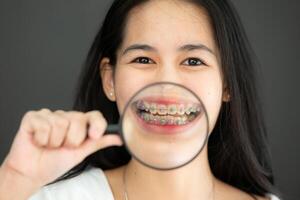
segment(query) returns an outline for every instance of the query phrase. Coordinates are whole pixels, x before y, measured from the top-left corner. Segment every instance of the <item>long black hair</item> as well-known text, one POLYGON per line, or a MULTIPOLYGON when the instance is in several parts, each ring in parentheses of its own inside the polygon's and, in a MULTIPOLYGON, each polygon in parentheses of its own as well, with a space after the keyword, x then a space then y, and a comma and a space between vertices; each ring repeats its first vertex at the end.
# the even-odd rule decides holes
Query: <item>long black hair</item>
MULTIPOLYGON (((256 64, 253 60, 254 54, 250 46, 239 17, 232 4, 227 0, 189 0, 187 1, 203 8, 208 12, 214 32, 214 37, 221 56, 221 68, 230 96, 230 102, 223 102, 216 124, 208 140, 208 157, 213 174, 219 179, 248 193, 263 196, 267 193, 280 194, 275 188, 267 139, 267 135, 258 87, 257 72, 255 68, 256 64)), ((116 103, 108 100, 103 91, 99 68, 99 63, 103 57, 108 57, 112 66, 116 65, 116 53, 122 42, 128 14, 133 8, 150 0, 114 0, 91 47, 83 67, 73 109, 79 111, 85 112, 93 110, 100 110, 109 123, 117 123, 119 119, 116 103)), ((79 164, 50 184, 79 175, 89 165, 98 167, 104 170, 115 168, 128 163, 131 157, 124 146, 120 147, 113 146, 98 151, 88 156, 79 164)))

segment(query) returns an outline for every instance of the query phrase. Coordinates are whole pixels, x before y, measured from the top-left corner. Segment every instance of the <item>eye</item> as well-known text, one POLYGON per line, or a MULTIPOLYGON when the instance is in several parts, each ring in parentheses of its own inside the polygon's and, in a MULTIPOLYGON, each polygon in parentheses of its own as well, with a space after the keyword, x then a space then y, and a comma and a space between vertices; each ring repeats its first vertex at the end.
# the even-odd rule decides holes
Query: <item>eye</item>
POLYGON ((205 64, 201 59, 195 58, 190 58, 186 59, 183 63, 183 64, 193 66, 205 65, 205 64))
POLYGON ((146 57, 137 57, 139 58, 135 58, 132 62, 144 64, 153 64, 154 63, 150 58, 146 57), (152 63, 149 63, 150 60, 152 63))

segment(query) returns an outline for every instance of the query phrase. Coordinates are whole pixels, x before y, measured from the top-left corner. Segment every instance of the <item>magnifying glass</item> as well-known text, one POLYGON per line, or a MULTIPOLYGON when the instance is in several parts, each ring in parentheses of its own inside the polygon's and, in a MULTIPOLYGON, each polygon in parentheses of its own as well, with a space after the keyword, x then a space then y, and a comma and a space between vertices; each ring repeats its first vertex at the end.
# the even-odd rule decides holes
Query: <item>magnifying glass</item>
POLYGON ((138 161, 144 165, 154 169, 163 170, 169 170, 181 167, 187 164, 197 157, 207 142, 209 129, 208 116, 203 103, 199 97, 191 90, 179 84, 170 82, 157 82, 146 86, 141 89, 134 94, 127 103, 121 116, 118 124, 112 124, 108 125, 106 132, 111 133, 120 133, 121 137, 128 152, 138 161))

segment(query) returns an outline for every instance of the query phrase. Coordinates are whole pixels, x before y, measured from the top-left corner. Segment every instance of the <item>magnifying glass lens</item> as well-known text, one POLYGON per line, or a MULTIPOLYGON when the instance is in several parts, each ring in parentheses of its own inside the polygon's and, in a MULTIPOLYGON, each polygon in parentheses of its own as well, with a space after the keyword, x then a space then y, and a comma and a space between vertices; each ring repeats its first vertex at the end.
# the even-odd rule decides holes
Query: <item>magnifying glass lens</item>
POLYGON ((201 151, 206 142, 208 134, 208 117, 204 106, 201 100, 195 93, 181 85, 173 83, 163 82, 148 85, 137 92, 126 105, 121 121, 122 135, 126 147, 133 157, 143 164, 152 168, 163 170, 167 170, 177 168, 185 165, 192 161, 201 151))

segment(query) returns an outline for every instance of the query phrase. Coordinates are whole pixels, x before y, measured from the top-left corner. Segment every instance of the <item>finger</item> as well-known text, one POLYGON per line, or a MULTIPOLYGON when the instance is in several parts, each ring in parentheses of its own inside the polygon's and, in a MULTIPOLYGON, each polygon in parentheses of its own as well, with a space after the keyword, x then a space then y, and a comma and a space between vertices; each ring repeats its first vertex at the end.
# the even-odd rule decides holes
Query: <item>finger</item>
POLYGON ((67 147, 76 147, 80 145, 84 140, 86 138, 87 132, 87 119, 84 113, 78 112, 73 112, 75 111, 66 113, 70 122, 69 128, 65 138, 64 143, 63 145, 67 147))
POLYGON ((91 112, 87 112, 86 115, 88 122, 89 126, 88 131, 88 137, 92 139, 98 139, 103 135, 105 130, 107 126, 107 122, 103 116, 101 112, 97 111, 89 111, 91 112))
POLYGON ((123 144, 123 142, 120 136, 116 134, 108 134, 103 136, 99 139, 93 139, 89 138, 82 144, 80 149, 78 149, 78 155, 82 156, 80 157, 85 157, 101 149, 103 149, 110 146, 122 146, 123 144))
POLYGON ((68 118, 66 116, 64 111, 59 110, 50 114, 49 119, 49 120, 51 123, 52 127, 52 131, 49 138, 48 145, 51 147, 55 148, 59 147, 63 144, 64 140, 69 128, 70 122, 68 118))
POLYGON ((46 146, 48 142, 50 131, 51 133, 51 126, 49 122, 42 116, 37 112, 35 111, 28 111, 24 116, 22 120, 20 128, 21 132, 32 134, 34 143, 39 146, 46 146))

